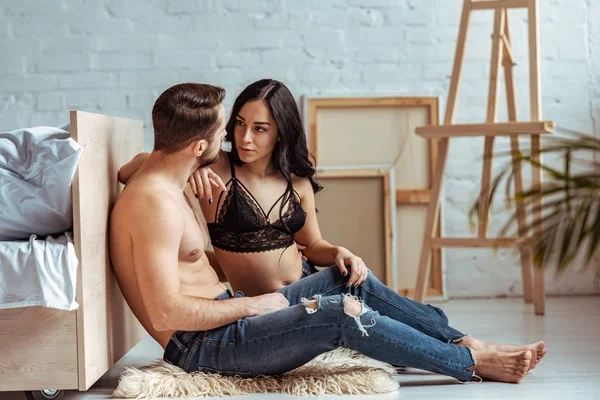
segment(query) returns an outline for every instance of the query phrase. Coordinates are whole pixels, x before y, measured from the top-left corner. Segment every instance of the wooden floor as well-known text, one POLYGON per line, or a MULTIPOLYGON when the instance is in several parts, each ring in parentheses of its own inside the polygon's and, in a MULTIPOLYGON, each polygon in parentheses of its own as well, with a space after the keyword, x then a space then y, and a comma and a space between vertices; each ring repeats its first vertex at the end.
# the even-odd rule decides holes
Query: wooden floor
MULTIPOLYGON (((476 337, 495 342, 522 343, 544 340, 548 353, 538 368, 528 374, 520 384, 506 384, 490 382, 475 384, 459 384, 453 379, 416 370, 397 375, 402 387, 394 393, 374 396, 347 396, 347 398, 366 399, 442 399, 446 400, 485 399, 531 399, 600 400, 600 297, 559 297, 548 299, 546 317, 536 317, 531 306, 527 306, 519 299, 473 300, 458 300, 440 305, 447 313, 453 326, 476 337)), ((107 399, 116 386, 118 377, 124 366, 141 366, 161 356, 161 347, 149 338, 143 341, 86 393, 68 392, 64 399, 73 400, 107 399)), ((21 400, 25 397, 20 393, 0 392, 0 400, 21 400)), ((244 399, 282 399, 295 397, 278 395, 240 396, 244 399)), ((341 398, 334 396, 325 396, 331 399, 341 398)))

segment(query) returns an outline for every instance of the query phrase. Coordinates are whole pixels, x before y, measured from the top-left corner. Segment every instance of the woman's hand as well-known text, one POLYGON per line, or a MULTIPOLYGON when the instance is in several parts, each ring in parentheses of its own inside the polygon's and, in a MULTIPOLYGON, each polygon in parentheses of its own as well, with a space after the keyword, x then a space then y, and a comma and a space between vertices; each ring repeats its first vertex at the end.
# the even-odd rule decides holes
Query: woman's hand
POLYGON ((209 204, 213 204, 213 198, 211 185, 224 191, 228 190, 220 177, 208 167, 202 167, 195 170, 193 174, 188 179, 188 183, 190 184, 192 191, 197 198, 203 202, 208 200, 209 204))
POLYGON ((149 157, 150 153, 139 153, 130 161, 119 169, 118 174, 118 179, 122 184, 126 184, 136 172, 140 169, 143 164, 149 157))
POLYGON ((350 276, 347 284, 347 288, 353 285, 357 287, 367 279, 369 270, 361 258, 353 254, 348 249, 341 247, 337 247, 338 251, 336 256, 335 263, 343 275, 346 276, 348 272, 347 267, 348 265, 350 268, 350 276))
POLYGON ((304 255, 303 251, 307 248, 306 246, 301 244, 297 242, 296 243, 296 244, 298 251, 299 254, 303 260, 308 261, 308 258, 304 255))

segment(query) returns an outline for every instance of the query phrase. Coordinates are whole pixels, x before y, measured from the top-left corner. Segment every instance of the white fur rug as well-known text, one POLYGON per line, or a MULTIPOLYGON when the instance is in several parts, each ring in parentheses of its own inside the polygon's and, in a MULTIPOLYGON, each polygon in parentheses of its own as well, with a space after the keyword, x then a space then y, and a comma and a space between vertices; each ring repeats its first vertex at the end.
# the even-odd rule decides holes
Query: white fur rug
POLYGON ((121 375, 117 389, 113 393, 113 397, 120 398, 153 399, 163 397, 199 397, 210 396, 219 397, 265 393, 270 392, 301 396, 318 396, 328 394, 341 395, 376 394, 392 392, 398 389, 399 384, 390 377, 396 372, 391 365, 374 360, 352 350, 340 348, 319 356, 303 366, 278 377, 266 377, 246 379, 199 372, 187 373, 179 368, 160 360, 149 366, 138 369, 130 367, 121 375))

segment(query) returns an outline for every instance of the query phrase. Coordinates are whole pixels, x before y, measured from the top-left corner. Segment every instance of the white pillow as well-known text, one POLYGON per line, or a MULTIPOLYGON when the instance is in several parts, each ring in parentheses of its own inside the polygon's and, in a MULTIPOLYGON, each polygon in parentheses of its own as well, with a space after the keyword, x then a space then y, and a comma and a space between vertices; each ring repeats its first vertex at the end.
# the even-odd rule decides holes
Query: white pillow
POLYGON ((0 134, 0 240, 10 240, 27 239, 32 234, 43 236, 62 233, 72 229, 72 205, 71 182, 78 164, 82 147, 72 139, 67 131, 52 127, 34 127, 0 134))

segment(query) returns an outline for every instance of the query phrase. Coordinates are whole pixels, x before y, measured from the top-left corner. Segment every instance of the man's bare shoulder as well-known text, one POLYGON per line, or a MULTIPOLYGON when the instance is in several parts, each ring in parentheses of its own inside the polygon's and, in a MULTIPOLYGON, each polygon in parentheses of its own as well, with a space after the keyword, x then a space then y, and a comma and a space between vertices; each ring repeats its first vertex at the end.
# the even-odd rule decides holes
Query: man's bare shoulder
POLYGON ((139 176, 132 180, 124 189, 116 203, 111 216, 111 220, 118 219, 121 221, 136 222, 142 222, 147 219, 161 216, 171 218, 176 222, 177 216, 181 214, 181 206, 178 202, 174 194, 164 189, 162 182, 151 177, 147 177, 139 176))

